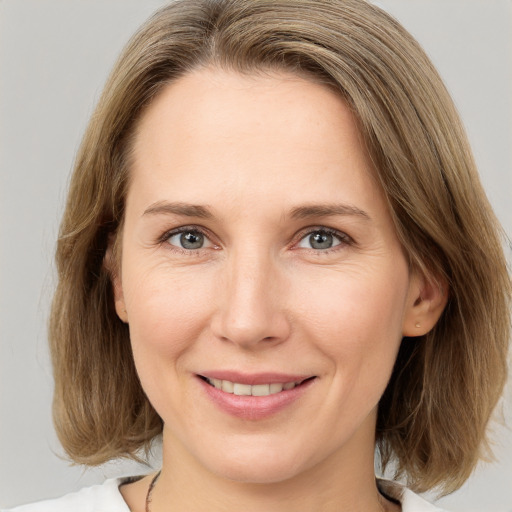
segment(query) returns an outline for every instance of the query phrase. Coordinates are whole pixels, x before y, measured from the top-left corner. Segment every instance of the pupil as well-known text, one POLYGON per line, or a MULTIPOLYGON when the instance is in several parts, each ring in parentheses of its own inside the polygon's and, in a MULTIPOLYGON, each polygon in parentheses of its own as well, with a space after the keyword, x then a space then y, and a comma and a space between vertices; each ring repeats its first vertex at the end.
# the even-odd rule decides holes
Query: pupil
POLYGON ((317 249, 327 249, 332 247, 333 243, 333 237, 331 234, 324 232, 316 232, 311 235, 309 239, 312 248, 317 249))
POLYGON ((188 249, 197 249, 203 247, 204 238, 202 234, 195 232, 186 232, 181 234, 180 238, 180 242, 183 248, 188 249))

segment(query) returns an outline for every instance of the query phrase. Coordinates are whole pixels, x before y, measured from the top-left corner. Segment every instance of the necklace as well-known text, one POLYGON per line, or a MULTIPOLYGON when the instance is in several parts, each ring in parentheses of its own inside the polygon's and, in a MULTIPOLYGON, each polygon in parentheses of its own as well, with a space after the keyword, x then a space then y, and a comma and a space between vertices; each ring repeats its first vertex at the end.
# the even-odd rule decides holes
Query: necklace
MULTIPOLYGON (((161 470, 159 470, 150 483, 146 497, 145 504, 145 512, 151 512, 150 507, 151 500, 154 487, 161 473, 161 470)), ((379 494, 379 505, 382 512, 386 512, 388 510, 385 500, 383 496, 379 494)))
POLYGON ((155 485, 161 473, 161 470, 157 472, 157 473, 153 478, 149 486, 145 502, 145 512, 150 512, 150 507, 152 492, 155 485))

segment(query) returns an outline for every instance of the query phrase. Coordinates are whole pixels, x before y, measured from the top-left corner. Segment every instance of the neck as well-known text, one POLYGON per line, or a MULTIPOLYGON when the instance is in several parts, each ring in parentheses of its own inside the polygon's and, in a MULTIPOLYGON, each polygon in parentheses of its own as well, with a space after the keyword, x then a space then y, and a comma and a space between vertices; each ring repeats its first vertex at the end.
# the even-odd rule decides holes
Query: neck
POLYGON ((192 510, 196 512, 229 512, 243 510, 247 512, 259 512, 263 509, 267 512, 367 512, 371 511, 380 512, 393 509, 387 507, 386 502, 378 492, 375 481, 372 449, 365 453, 336 453, 304 471, 290 478, 280 481, 265 483, 253 483, 230 480, 216 474, 203 467, 197 460, 169 435, 165 432, 162 472, 152 493, 150 511, 155 512, 182 512, 192 510))

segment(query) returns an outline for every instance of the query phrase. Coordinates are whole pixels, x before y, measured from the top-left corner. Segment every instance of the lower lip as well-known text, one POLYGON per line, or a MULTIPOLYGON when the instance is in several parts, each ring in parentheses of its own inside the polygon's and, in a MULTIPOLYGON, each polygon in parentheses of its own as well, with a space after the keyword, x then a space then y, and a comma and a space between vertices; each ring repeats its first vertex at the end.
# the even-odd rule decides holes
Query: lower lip
POLYGON ((264 419, 276 414, 292 404, 305 394, 312 384, 316 379, 309 380, 292 389, 265 396, 241 396, 225 392, 211 385, 202 379, 198 377, 198 379, 208 397, 223 411, 233 416, 246 420, 259 420, 264 419))

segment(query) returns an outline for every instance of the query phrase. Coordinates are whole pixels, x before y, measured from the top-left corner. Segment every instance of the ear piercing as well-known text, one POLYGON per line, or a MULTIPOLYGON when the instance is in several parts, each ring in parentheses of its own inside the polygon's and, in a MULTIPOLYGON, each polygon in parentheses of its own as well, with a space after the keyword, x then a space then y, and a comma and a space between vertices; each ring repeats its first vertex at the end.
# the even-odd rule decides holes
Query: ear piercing
POLYGON ((416 322, 415 325, 416 328, 420 328, 420 322, 416 322))

